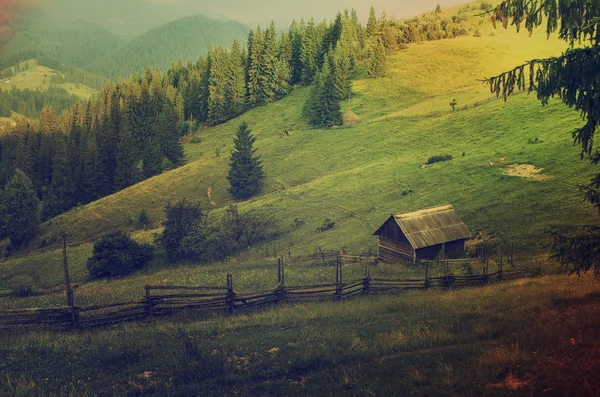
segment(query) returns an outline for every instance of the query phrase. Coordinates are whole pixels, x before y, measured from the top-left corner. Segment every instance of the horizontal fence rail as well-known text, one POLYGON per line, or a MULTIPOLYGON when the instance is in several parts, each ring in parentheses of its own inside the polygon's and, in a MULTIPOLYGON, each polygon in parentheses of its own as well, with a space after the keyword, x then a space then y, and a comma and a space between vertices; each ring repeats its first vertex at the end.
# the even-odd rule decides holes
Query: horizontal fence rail
MULTIPOLYGON (((231 274, 227 274, 226 286, 145 286, 145 295, 141 300, 83 307, 76 306, 39 309, 0 310, 0 327, 29 326, 35 325, 47 327, 78 328, 86 328, 102 326, 170 314, 184 309, 199 311, 225 311, 232 312, 239 309, 250 308, 283 302, 298 303, 334 300, 339 301, 361 295, 396 294, 412 290, 422 290, 432 288, 458 288, 479 286, 509 280, 539 276, 542 268, 504 271, 500 265, 498 272, 472 275, 447 275, 429 278, 427 270, 424 279, 400 279, 371 277, 369 265, 365 266, 364 278, 344 283, 343 278, 343 255, 337 257, 336 266, 336 282, 303 286, 285 286, 285 267, 283 258, 278 259, 278 285, 272 290, 256 293, 235 293, 233 286, 233 278, 231 274)), ((368 263, 374 257, 364 256, 355 256, 361 261, 368 263)))

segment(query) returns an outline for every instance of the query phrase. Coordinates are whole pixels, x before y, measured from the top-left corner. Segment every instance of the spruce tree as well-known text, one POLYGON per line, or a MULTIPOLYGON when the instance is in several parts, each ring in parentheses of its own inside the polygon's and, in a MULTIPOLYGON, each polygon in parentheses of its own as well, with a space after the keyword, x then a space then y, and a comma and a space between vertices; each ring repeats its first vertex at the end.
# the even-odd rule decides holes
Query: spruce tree
POLYGON ((245 121, 239 126, 234 143, 234 150, 231 155, 227 178, 230 184, 229 191, 234 199, 247 199, 257 194, 261 191, 264 177, 261 163, 260 156, 254 156, 256 149, 252 148, 256 140, 245 121))
POLYGON ((278 64, 277 54, 278 46, 276 30, 274 22, 271 22, 270 26, 265 32, 265 37, 260 69, 262 72, 259 77, 260 96, 262 99, 262 103, 269 103, 274 101, 277 97, 277 93, 279 89, 279 78, 277 69, 278 67, 277 62, 278 64))
POLYGON ((291 44, 292 49, 292 53, 290 65, 291 71, 291 75, 290 84, 297 84, 301 82, 302 76, 302 62, 301 58, 302 44, 302 28, 303 24, 299 24, 294 20, 291 25, 288 33, 291 44))
POLYGON ((305 104, 304 111, 309 123, 316 127, 329 127, 335 125, 340 124, 342 117, 339 100, 335 99, 335 92, 333 76, 331 70, 329 56, 326 54, 323 64, 316 77, 310 95, 305 104))
POLYGON ((375 10, 373 6, 371 6, 368 20, 365 33, 367 38, 371 38, 375 33, 377 28, 377 19, 375 14, 375 10))
POLYGON ((351 41, 347 39, 341 39, 337 46, 331 55, 334 91, 334 97, 339 101, 348 99, 351 93, 352 86, 351 75, 353 67, 351 48, 351 41))
POLYGON ((243 52, 239 42, 234 39, 229 57, 227 79, 227 90, 226 97, 227 107, 230 113, 230 118, 238 116, 245 110, 246 104, 246 86, 245 55, 243 52))
POLYGON ((227 109, 226 97, 227 91, 227 77, 229 57, 222 47, 209 48, 209 57, 211 66, 209 82, 208 113, 207 120, 209 124, 214 125, 224 122, 230 118, 229 108, 227 109))
POLYGON ((98 189, 98 185, 102 185, 102 180, 105 176, 102 170, 99 155, 96 135, 94 131, 88 134, 85 146, 85 150, 83 158, 82 183, 81 189, 82 191, 83 203, 89 203, 101 197, 98 189))
POLYGON ((137 158, 133 133, 134 126, 133 113, 135 110, 135 103, 136 99, 131 86, 129 90, 125 103, 118 135, 118 140, 116 148, 116 165, 114 180, 115 190, 118 191, 127 187, 133 184, 137 181, 136 173, 137 158))
POLYGON ((158 136, 161 152, 161 159, 164 158, 168 159, 171 164, 175 166, 180 166, 184 164, 184 155, 183 146, 181 142, 177 127, 177 117, 175 108, 171 103, 167 102, 164 106, 158 120, 159 129, 158 136))
POLYGON ((264 51, 264 42, 265 38, 263 32, 259 26, 252 36, 252 40, 251 51, 249 51, 249 60, 247 84, 248 100, 250 106, 257 106, 264 103, 264 93, 262 84, 264 71, 262 69, 264 65, 263 59, 264 51))
POLYGON ((384 77, 387 71, 387 60, 386 51, 384 46, 381 40, 377 40, 376 47, 371 49, 370 54, 369 67, 368 72, 371 77, 376 78, 384 77))
POLYGON ((319 51, 317 34, 313 18, 311 19, 307 25, 303 35, 302 36, 301 52, 302 72, 302 83, 306 85, 310 85, 314 78, 318 69, 318 61, 319 51))
POLYGON ((54 140, 53 144, 52 173, 52 179, 47 193, 44 197, 43 204, 42 219, 47 220, 71 209, 74 205, 74 189, 71 169, 69 162, 67 150, 66 137, 62 135, 57 135, 54 140))
POLYGON ((18 168, 14 175, 5 188, 4 197, 5 214, 4 221, 4 229, 5 233, 10 239, 12 245, 16 247, 21 247, 27 244, 35 235, 40 222, 39 201, 29 177, 18 168))

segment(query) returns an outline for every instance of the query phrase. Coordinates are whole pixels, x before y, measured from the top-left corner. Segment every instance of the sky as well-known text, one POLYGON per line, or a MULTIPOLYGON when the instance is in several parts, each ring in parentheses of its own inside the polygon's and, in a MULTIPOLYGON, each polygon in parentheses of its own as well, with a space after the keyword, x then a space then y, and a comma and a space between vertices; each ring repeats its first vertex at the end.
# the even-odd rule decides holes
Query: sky
POLYGON ((374 6, 378 17, 384 10, 388 15, 400 18, 410 17, 425 12, 434 10, 438 3, 443 7, 468 2, 464 0, 299 0, 137 0, 0 0, 0 16, 3 11, 14 9, 14 4, 25 4, 40 14, 60 17, 81 19, 96 23, 126 36, 141 34, 146 30, 181 17, 199 14, 214 18, 239 21, 251 27, 259 23, 264 25, 274 20, 279 27, 287 27, 293 19, 308 18, 313 17, 317 20, 331 20, 337 12, 352 8, 356 9, 361 20, 365 21, 368 16, 370 5, 374 6))
POLYGON ((433 11, 438 3, 443 7, 468 2, 464 0, 301 0, 157 0, 0 0, 0 9, 7 8, 9 3, 37 3, 33 8, 44 14, 70 18, 77 18, 97 23, 105 27, 126 32, 139 34, 148 29, 181 17, 197 14, 202 14, 208 17, 238 21, 253 27, 258 23, 265 24, 273 20, 281 27, 286 26, 294 19, 314 17, 318 20, 326 19, 331 20, 337 12, 352 8, 356 9, 361 20, 365 21, 369 13, 369 9, 373 4, 378 16, 383 11, 398 18, 410 17, 428 11, 433 11))

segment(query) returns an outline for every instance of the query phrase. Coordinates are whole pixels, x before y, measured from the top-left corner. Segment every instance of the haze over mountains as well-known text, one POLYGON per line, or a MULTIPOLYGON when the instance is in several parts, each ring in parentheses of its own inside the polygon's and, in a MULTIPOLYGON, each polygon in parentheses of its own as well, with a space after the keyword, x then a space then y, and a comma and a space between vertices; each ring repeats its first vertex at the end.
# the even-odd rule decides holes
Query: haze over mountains
POLYGON ((366 2, 362 0, 336 0, 328 1, 310 0, 300 1, 262 0, 258 1, 236 0, 209 1, 203 0, 106 0, 102 1, 80 0, 51 0, 35 7, 44 13, 69 18, 76 18, 91 21, 127 38, 132 38, 150 29, 178 18, 199 14, 212 18, 238 21, 252 27, 258 23, 264 24, 273 20, 280 26, 286 26, 294 19, 313 17, 317 20, 330 19, 340 10, 353 8, 357 10, 361 19, 365 22, 372 4, 379 13, 385 10, 388 14, 401 18, 413 16, 434 9, 438 3, 443 7, 462 3, 462 0, 437 0, 407 1, 373 0, 366 2))

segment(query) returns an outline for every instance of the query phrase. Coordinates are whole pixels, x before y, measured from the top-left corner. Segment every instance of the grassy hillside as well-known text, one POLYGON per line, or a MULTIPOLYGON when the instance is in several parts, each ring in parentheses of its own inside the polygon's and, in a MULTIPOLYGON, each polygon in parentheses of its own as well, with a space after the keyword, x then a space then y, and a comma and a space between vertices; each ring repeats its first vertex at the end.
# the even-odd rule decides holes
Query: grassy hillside
POLYGON ((508 32, 498 32, 494 36, 460 38, 412 45, 407 50, 394 53, 389 59, 390 71, 387 78, 376 80, 360 77, 354 83, 355 96, 349 105, 362 121, 357 127, 326 130, 308 129, 301 115, 302 105, 307 95, 307 89, 299 89, 280 102, 250 111, 239 119, 197 133, 201 143, 187 143, 188 164, 57 218, 43 228, 45 236, 50 238, 68 224, 76 242, 90 241, 106 230, 124 225, 128 214, 147 207, 156 225, 162 218, 162 208, 167 201, 185 197, 201 200, 206 210, 210 208, 206 192, 210 185, 219 208, 230 202, 225 177, 231 140, 240 121, 247 120, 257 137, 258 152, 262 157, 267 177, 265 195, 241 204, 242 208, 263 207, 274 213, 285 231, 296 217, 305 218, 306 227, 292 231, 291 237, 297 245, 307 248, 319 243, 365 249, 373 245, 370 233, 391 212, 406 211, 451 201, 474 231, 485 230, 510 236, 525 245, 536 241, 547 227, 584 221, 591 214, 574 191, 573 185, 585 181, 592 171, 587 163, 578 160, 578 149, 571 146, 570 131, 581 124, 578 115, 555 101, 543 108, 533 96, 519 94, 506 103, 495 99, 477 79, 494 74, 532 57, 558 53, 564 45, 558 40, 547 41, 540 35, 531 39, 508 32), (504 172, 508 165, 530 163, 543 169, 549 179, 540 182, 508 176, 504 172), (453 154, 454 161, 423 169, 419 168, 431 155, 453 154), (324 218, 333 218, 338 226, 334 231, 323 234, 313 232, 324 218), (280 139, 279 131, 293 129, 292 137, 280 139), (458 101, 457 111, 453 113, 449 103, 454 98, 458 101), (537 137, 539 144, 527 144, 537 137), (403 190, 414 190, 404 197, 403 190), (223 155, 215 157, 217 147, 223 155))
POLYGON ((136 38, 124 47, 116 50, 96 62, 88 64, 87 69, 94 73, 112 78, 125 78, 136 71, 142 73, 147 66, 153 67, 158 66, 163 70, 167 70, 171 62, 181 59, 185 61, 197 61, 200 54, 207 52, 209 45, 217 46, 221 45, 230 46, 233 39, 237 38, 240 42, 245 42, 249 30, 247 26, 234 22, 217 21, 197 15, 176 20, 156 28, 152 29, 136 38))
MULTIPOLYGON (((4 91, 8 91, 15 87, 18 89, 37 89, 44 90, 51 86, 50 80, 53 75, 63 75, 60 71, 52 69, 42 65, 39 65, 35 59, 31 59, 27 61, 28 69, 23 69, 18 73, 12 77, 0 80, 0 90, 4 91)), ((83 99, 88 99, 97 92, 86 85, 71 83, 65 83, 61 84, 53 84, 64 89, 70 94, 75 95, 83 99)), ((20 64, 25 66, 25 61, 20 64)))

